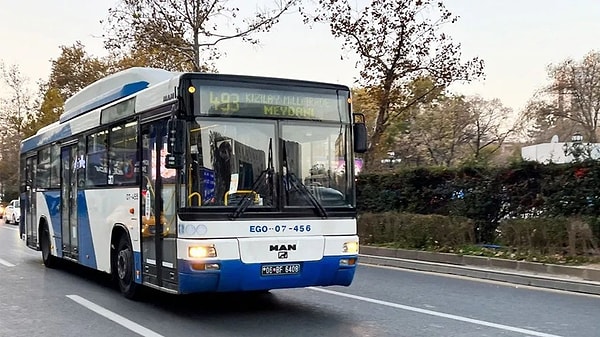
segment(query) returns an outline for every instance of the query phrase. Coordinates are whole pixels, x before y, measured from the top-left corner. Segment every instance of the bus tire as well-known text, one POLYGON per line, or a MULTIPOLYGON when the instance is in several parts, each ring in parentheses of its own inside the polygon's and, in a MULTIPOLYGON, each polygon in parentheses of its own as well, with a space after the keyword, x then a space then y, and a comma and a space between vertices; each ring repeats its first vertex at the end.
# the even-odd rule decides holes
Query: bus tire
POLYGON ((56 268, 58 263, 58 259, 51 254, 51 243, 50 234, 47 225, 43 225, 41 231, 40 242, 42 257, 44 265, 48 268, 56 268))
POLYGON ((126 235, 122 235, 117 246, 115 267, 116 265, 116 278, 121 292, 126 298, 135 299, 139 296, 139 285, 135 283, 133 270, 134 266, 133 252, 130 241, 126 235))

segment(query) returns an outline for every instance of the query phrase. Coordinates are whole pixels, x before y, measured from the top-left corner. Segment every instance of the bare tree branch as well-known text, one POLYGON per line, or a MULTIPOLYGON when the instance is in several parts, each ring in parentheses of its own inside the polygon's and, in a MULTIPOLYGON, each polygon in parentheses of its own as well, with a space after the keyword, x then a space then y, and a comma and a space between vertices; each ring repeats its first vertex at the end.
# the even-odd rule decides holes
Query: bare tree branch
POLYGON ((155 57, 160 65, 171 64, 166 68, 174 70, 190 70, 199 71, 206 68, 219 54, 215 47, 225 40, 238 39, 254 44, 259 42, 255 37, 256 33, 269 31, 273 25, 277 23, 283 14, 296 5, 301 0, 281 0, 275 3, 274 9, 259 10, 244 19, 238 17, 239 8, 227 6, 228 0, 170 0, 166 1, 152 0, 121 0, 118 6, 109 10, 110 16, 106 21, 107 27, 105 46, 114 52, 121 50, 129 51, 142 50, 156 51, 155 57), (170 53, 164 52, 174 50, 181 54, 170 53))

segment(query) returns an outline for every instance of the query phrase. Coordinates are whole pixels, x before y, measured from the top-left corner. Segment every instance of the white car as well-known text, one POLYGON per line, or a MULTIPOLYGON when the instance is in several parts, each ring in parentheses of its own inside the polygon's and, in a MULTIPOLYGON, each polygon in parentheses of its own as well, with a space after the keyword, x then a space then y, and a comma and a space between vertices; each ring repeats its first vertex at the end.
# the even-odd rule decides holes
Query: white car
POLYGON ((10 202, 9 205, 6 206, 4 215, 5 221, 5 223, 19 223, 20 221, 20 217, 21 213, 20 208, 20 200, 16 199, 10 202))

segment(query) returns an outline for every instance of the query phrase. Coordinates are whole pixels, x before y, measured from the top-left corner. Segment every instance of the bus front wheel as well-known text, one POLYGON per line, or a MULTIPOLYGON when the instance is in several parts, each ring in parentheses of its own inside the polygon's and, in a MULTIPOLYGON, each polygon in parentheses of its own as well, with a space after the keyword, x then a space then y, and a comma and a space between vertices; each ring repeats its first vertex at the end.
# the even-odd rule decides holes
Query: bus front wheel
POLYGON ((116 254, 116 263, 117 279, 121 293, 127 298, 132 299, 136 298, 139 292, 139 286, 135 283, 133 270, 134 268, 133 252, 130 241, 128 239, 124 234, 120 239, 116 254))

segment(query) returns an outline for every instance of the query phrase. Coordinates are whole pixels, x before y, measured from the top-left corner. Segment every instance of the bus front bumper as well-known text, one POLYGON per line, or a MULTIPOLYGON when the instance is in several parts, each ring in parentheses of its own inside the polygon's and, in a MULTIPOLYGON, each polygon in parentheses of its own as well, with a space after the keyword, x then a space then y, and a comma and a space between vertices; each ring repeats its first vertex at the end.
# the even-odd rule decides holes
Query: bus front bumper
POLYGON ((184 260, 179 260, 179 293, 186 294, 204 292, 232 292, 255 291, 286 288, 293 288, 313 286, 329 286, 336 285, 349 286, 353 279, 357 263, 358 255, 346 255, 342 256, 327 256, 317 261, 291 262, 262 264, 258 263, 246 264, 239 260, 214 260, 199 262, 184 260))

